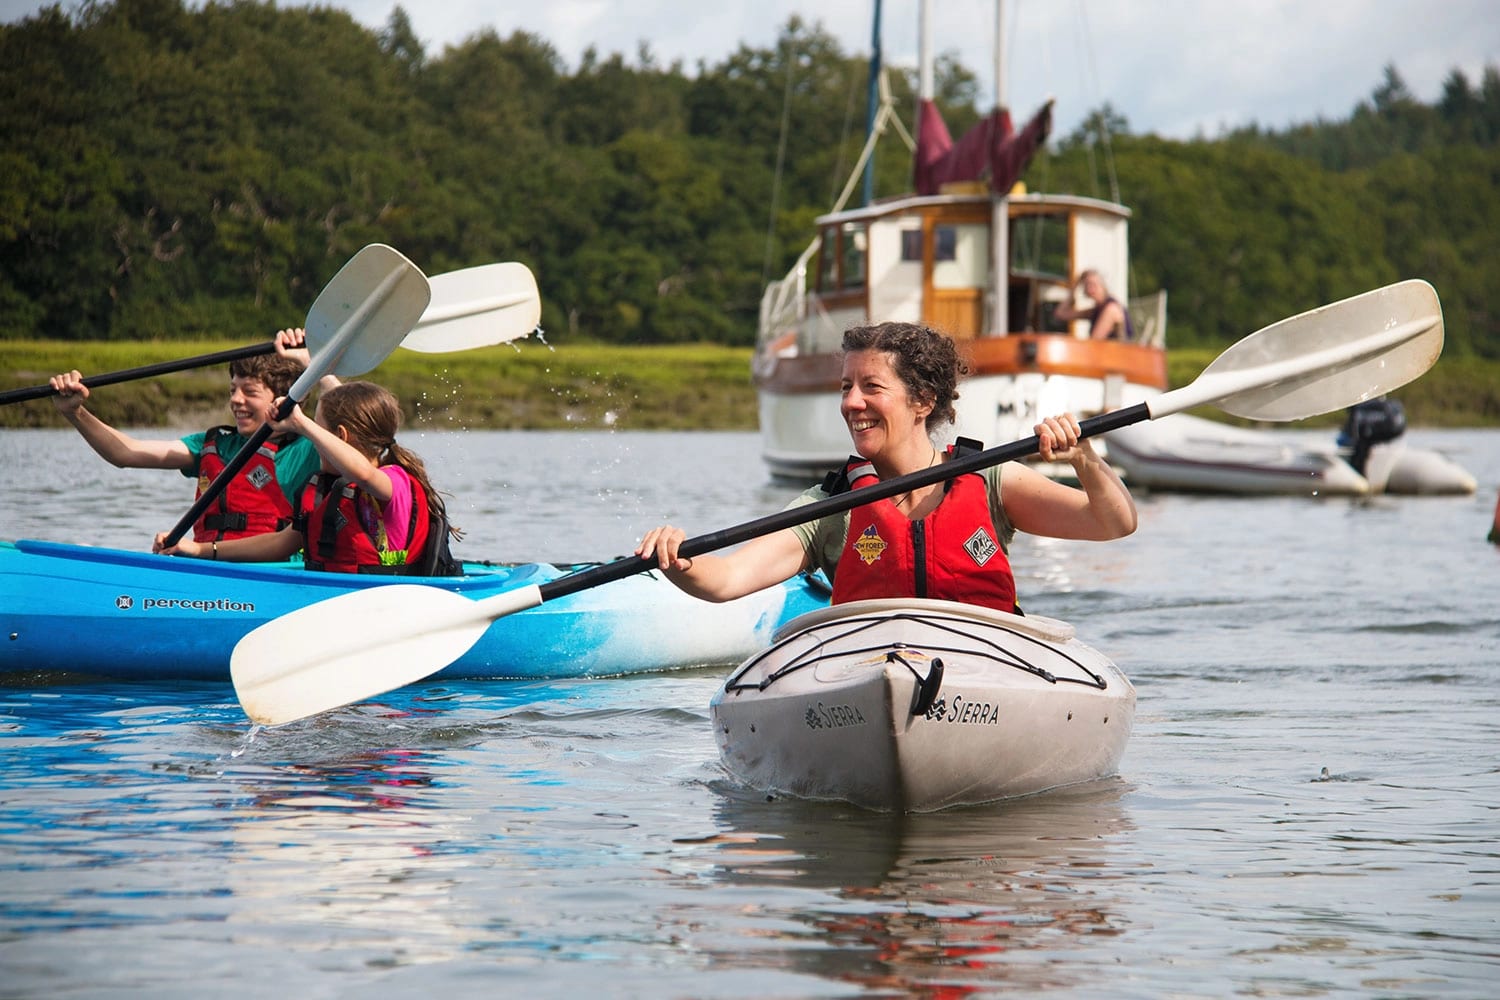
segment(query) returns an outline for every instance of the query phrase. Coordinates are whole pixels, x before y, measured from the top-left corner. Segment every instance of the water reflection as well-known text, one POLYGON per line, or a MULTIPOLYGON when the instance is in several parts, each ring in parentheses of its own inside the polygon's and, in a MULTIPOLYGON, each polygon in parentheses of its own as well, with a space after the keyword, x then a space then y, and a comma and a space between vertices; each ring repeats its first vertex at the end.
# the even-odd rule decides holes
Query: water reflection
MULTIPOLYGON (((725 883, 775 890, 821 890, 814 895, 778 891, 757 915, 770 926, 768 947, 779 949, 788 969, 877 990, 917 994, 941 984, 945 993, 959 995, 995 987, 1036 989, 1068 986, 1069 974, 1059 955, 1089 948, 1098 938, 1127 932, 1119 881, 1131 873, 1116 853, 1133 827, 1123 801, 1129 785, 1117 779, 986 807, 917 815, 874 814, 835 805, 774 801, 726 790, 716 816, 722 832, 711 838, 717 850, 712 877, 725 883)), ((726 951, 718 959, 731 964, 746 960, 726 951)), ((749 961, 763 967, 764 954, 749 961)))
POLYGON ((238 901, 226 915, 234 943, 296 951, 337 951, 355 963, 421 964, 454 958, 472 941, 479 918, 452 897, 471 863, 472 846, 461 831, 467 819, 440 808, 442 755, 419 750, 394 747, 361 750, 317 761, 254 766, 228 776, 238 793, 220 806, 230 813, 231 840, 226 847, 228 889, 238 901))

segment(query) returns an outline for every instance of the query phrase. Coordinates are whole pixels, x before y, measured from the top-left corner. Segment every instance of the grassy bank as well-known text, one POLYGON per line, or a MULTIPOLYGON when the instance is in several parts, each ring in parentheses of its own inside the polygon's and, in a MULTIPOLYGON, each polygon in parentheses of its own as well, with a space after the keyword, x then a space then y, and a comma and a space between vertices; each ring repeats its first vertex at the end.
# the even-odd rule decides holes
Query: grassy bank
MULTIPOLYGON (((596 428, 610 426, 638 429, 753 429, 756 424, 755 394, 749 378, 749 349, 707 345, 627 347, 576 345, 554 348, 530 339, 514 344, 441 356, 399 350, 366 377, 391 388, 401 400, 410 426, 509 429, 596 428)), ((90 408, 107 422, 125 426, 197 427, 226 419, 227 366, 214 367, 96 389, 90 408)), ((75 367, 88 375, 210 353, 243 345, 223 342, 115 343, 23 342, 4 342, 0 390, 42 384, 51 373, 75 367)), ((0 426, 66 426, 47 399, 0 406, 0 426)))
MULTIPOLYGON (((554 348, 534 340, 445 356, 399 351, 368 376, 392 389, 402 400, 410 426, 509 429, 589 428, 747 430, 756 427, 756 400, 749 374, 749 349, 707 345, 626 347, 570 343, 554 348)), ((214 367, 97 389, 91 408, 106 421, 122 426, 196 429, 226 419, 226 367, 214 367)), ((8 341, 0 345, 0 390, 43 384, 50 374, 76 366, 88 376, 243 346, 239 343, 174 341, 145 343, 8 341)), ((1500 362, 1442 359, 1432 371, 1395 394, 1404 403, 1412 426, 1459 427, 1500 425, 1500 362)), ((0 427, 66 426, 46 399, 0 406, 0 427)), ((1190 383, 1219 352, 1181 349, 1170 354, 1170 377, 1174 386, 1190 383)), ((1336 413, 1318 420, 1335 426, 1342 417, 1336 413)))

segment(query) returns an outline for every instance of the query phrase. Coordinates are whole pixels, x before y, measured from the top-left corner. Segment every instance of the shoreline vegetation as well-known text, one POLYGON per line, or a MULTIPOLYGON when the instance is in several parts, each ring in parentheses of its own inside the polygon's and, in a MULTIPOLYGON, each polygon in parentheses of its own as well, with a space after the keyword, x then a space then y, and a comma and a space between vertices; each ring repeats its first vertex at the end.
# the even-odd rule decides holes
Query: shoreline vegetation
MULTIPOLYGON (((751 348, 706 344, 622 346, 593 343, 548 344, 533 338, 481 350, 438 355, 399 350, 366 377, 391 389, 401 401, 410 429, 505 429, 754 430, 757 425, 756 396, 750 373, 751 348)), ((227 366, 220 365, 94 389, 89 408, 107 422, 122 427, 196 430, 228 420, 226 401, 227 366)), ((251 342, 207 341, 116 342, 6 341, 0 391, 43 384, 52 373, 77 368, 89 376, 239 347, 251 342)), ((1392 395, 1404 404, 1409 427, 1500 427, 1500 360, 1441 358, 1431 371, 1392 395)), ((67 426, 47 398, 0 406, 0 428, 67 426)), ((1173 387, 1189 384, 1219 352, 1186 347, 1169 353, 1169 378, 1173 387)), ((1338 426, 1344 417, 1336 413, 1286 426, 1338 426)), ((1224 420, 1223 412, 1205 407, 1200 415, 1224 420)))

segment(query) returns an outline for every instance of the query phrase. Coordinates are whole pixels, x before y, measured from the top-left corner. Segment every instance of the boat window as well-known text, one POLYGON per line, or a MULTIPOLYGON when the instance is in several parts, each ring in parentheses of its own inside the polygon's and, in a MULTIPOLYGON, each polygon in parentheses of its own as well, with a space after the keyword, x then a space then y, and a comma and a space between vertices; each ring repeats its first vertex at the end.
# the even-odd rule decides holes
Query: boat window
POLYGON ((1012 220, 1011 245, 1012 271, 1056 276, 1064 281, 1070 273, 1068 220, 1066 215, 1030 215, 1012 220))
POLYGON ((837 229, 830 227, 823 231, 818 257, 816 287, 819 292, 831 291, 838 287, 836 266, 838 257, 837 229))
POLYGON ((958 227, 951 225, 939 225, 934 228, 934 261, 951 261, 956 260, 958 227))
POLYGON ((901 240, 901 261, 906 262, 920 262, 922 258, 922 231, 918 229, 903 229, 900 234, 901 240))
POLYGON ((935 258, 932 270, 932 284, 935 289, 969 289, 984 288, 989 280, 990 256, 988 242, 989 226, 965 223, 935 227, 935 258))
POLYGON ((867 233, 864 225, 857 223, 844 223, 841 235, 842 266, 841 283, 844 288, 861 287, 865 284, 866 270, 867 233))

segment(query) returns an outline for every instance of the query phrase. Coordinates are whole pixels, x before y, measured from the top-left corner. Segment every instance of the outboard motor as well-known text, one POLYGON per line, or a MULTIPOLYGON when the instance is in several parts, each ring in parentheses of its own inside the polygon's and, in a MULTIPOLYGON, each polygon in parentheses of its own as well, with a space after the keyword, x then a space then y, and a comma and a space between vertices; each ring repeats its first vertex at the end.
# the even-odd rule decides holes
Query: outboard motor
POLYGON ((1370 449, 1375 445, 1391 441, 1401 436, 1407 428, 1403 405, 1397 400, 1382 397, 1362 402, 1348 409, 1346 420, 1337 440, 1338 447, 1351 449, 1349 463, 1363 476, 1370 449))

